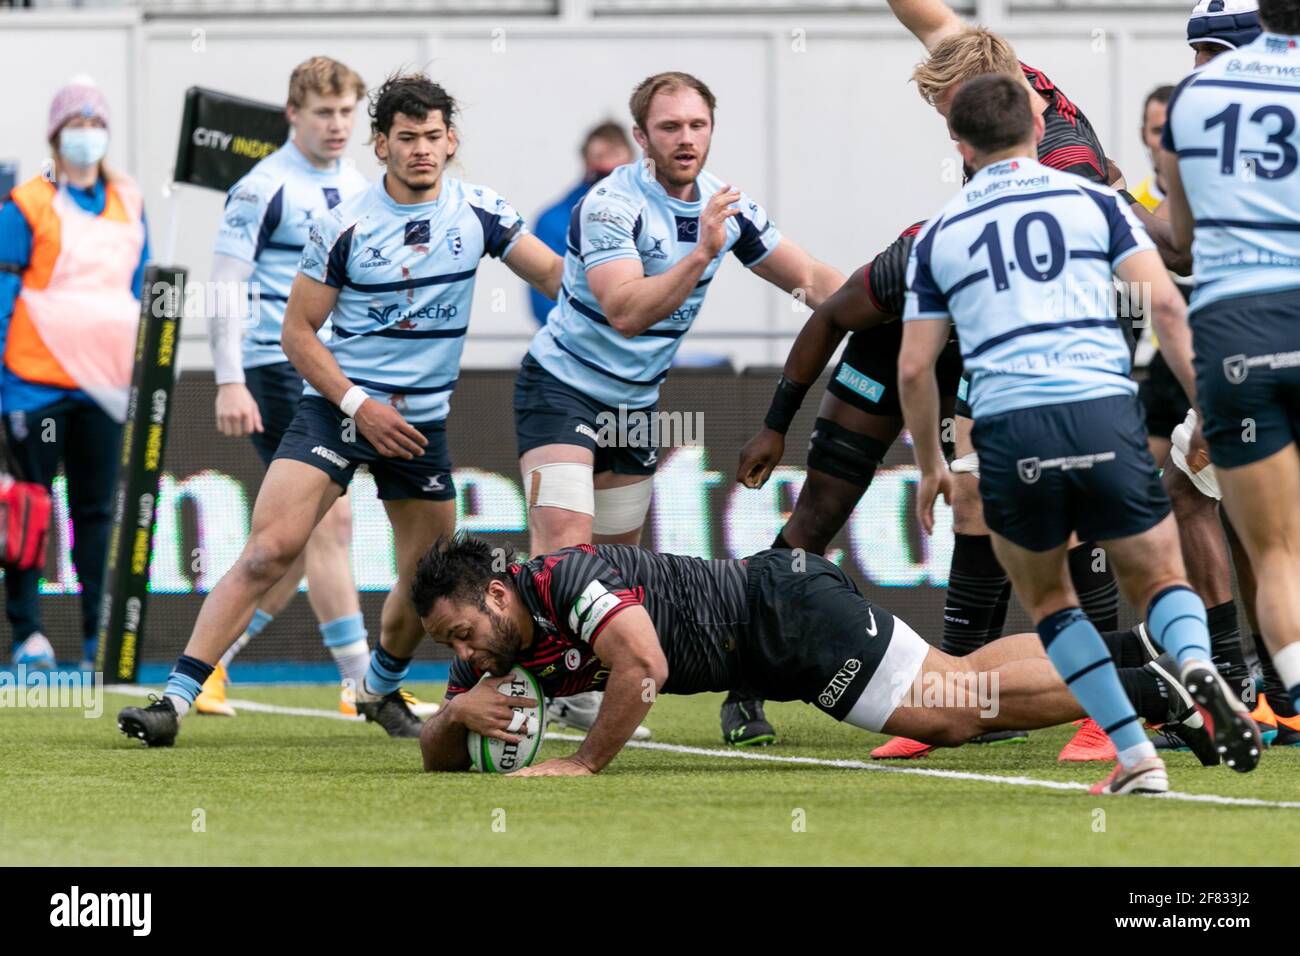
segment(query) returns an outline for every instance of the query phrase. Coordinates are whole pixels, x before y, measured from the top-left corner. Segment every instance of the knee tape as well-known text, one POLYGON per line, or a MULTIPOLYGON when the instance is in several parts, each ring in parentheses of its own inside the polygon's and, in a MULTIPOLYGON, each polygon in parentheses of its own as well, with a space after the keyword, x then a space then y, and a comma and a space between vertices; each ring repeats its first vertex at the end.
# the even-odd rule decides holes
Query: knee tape
POLYGON ((623 534, 640 528, 644 523, 653 492, 653 479, 647 479, 630 485, 594 490, 595 510, 592 530, 594 534, 613 535, 623 534))
POLYGON ((812 436, 807 461, 808 467, 862 487, 869 485, 877 468, 889 447, 878 440, 850 430, 826 418, 817 418, 812 436))
POLYGON ((540 465, 526 471, 523 476, 528 507, 554 507, 594 516, 595 504, 592 476, 594 468, 590 465, 567 462, 559 462, 540 465))

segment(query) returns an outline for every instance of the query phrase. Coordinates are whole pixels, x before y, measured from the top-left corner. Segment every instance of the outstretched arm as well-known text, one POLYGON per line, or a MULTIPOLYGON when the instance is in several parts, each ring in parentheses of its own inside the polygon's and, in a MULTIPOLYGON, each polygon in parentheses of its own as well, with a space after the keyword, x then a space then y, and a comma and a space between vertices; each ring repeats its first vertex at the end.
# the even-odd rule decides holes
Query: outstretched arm
POLYGON ((966 24, 941 0, 889 0, 889 6, 899 21, 913 33, 923 43, 927 50, 931 50, 946 38, 966 28, 966 24))
POLYGON ((787 238, 782 238, 776 248, 752 269, 754 273, 786 292, 800 294, 807 305, 815 309, 844 284, 844 277, 838 270, 818 260, 787 238))

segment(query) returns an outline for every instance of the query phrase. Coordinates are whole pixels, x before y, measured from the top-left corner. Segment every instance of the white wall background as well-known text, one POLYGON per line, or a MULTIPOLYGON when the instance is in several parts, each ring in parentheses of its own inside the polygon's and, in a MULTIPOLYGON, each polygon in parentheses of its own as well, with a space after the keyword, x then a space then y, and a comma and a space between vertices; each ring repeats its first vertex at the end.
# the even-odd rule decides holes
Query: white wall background
MULTIPOLYGON (((156 256, 175 238, 173 261, 205 279, 222 195, 183 187, 167 198, 185 89, 196 84, 275 103, 283 100, 291 67, 311 55, 325 54, 347 62, 373 85, 398 66, 425 68, 459 98, 464 108, 459 176, 494 187, 529 217, 568 189, 579 173, 575 148, 585 129, 606 116, 627 122, 626 98, 638 79, 662 69, 683 69, 704 77, 720 99, 710 168, 758 198, 787 235, 846 274, 868 259, 905 226, 932 213, 956 189, 954 153, 941 118, 924 105, 907 79, 923 48, 885 12, 852 15, 596 16, 584 8, 568 8, 562 17, 213 17, 147 19, 137 11, 0 13, 0 159, 18 159, 22 179, 37 172, 47 152, 43 136, 49 99, 73 73, 90 72, 104 88, 114 110, 110 160, 144 185, 156 256)), ((1134 185, 1148 170, 1138 135, 1142 99, 1155 84, 1177 82, 1192 65, 1184 39, 1186 11, 1009 12, 999 0, 985 0, 978 15, 1010 37, 1023 60, 1045 71, 1089 115, 1109 153, 1134 185)), ((803 318, 783 296, 732 262, 721 271, 683 350, 729 354, 737 365, 780 363, 803 318)), ((465 364, 476 366, 515 366, 535 329, 523 287, 499 262, 486 260, 481 271, 465 364), (490 311, 492 291, 506 295, 506 314, 490 311)), ((189 368, 209 366, 203 318, 188 319, 181 361, 189 368)), ((377 169, 360 122, 348 155, 367 174, 377 169)))

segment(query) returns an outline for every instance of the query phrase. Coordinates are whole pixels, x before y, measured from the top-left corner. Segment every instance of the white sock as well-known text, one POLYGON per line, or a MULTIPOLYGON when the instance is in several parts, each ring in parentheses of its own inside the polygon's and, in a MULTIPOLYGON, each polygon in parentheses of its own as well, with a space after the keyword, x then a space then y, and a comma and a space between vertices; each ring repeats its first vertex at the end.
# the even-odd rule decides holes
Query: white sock
POLYGON ((220 665, 227 668, 233 659, 252 638, 254 636, 246 630, 226 652, 220 657, 220 665))
POLYGON ((329 648, 339 670, 342 681, 350 681, 353 688, 361 688, 369 663, 370 649, 366 639, 360 639, 350 644, 329 648))
POLYGON ((166 694, 165 699, 170 700, 175 708, 178 718, 183 718, 191 707, 191 703, 184 698, 176 695, 166 694))
POLYGON ((1274 668, 1286 690, 1294 700, 1297 695, 1297 689, 1300 685, 1300 639, 1286 645, 1272 655, 1274 668))
POLYGON ((1153 743, 1149 740, 1118 752, 1118 760, 1124 768, 1130 769, 1141 761, 1157 755, 1153 743))

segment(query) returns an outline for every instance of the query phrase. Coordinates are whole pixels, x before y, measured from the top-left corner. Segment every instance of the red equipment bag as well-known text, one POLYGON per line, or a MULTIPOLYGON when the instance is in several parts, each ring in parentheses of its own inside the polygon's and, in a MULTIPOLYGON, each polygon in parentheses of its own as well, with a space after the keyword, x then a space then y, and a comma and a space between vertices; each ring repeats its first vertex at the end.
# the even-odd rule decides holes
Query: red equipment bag
POLYGON ((51 501, 49 491, 40 484, 17 480, 12 474, 0 473, 0 565, 17 570, 44 569, 51 516, 51 501))

